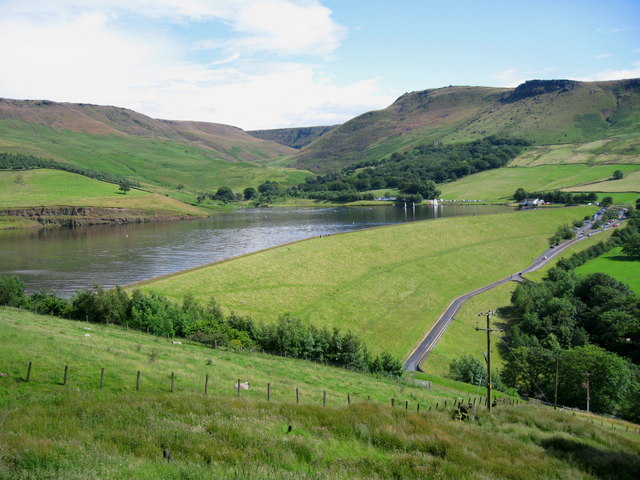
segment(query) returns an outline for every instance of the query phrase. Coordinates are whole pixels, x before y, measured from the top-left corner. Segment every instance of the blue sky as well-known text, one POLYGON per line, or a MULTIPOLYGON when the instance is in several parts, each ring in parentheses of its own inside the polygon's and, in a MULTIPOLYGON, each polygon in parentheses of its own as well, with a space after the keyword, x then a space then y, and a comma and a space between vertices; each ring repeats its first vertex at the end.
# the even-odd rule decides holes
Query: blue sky
POLYGON ((640 0, 439 1, 425 0, 85 0, 0 0, 0 96, 115 105, 130 108, 157 118, 207 121, 234 125, 247 129, 336 124, 369 110, 384 108, 404 92, 453 85, 513 86, 532 78, 568 78, 580 80, 608 80, 640 77, 640 0))

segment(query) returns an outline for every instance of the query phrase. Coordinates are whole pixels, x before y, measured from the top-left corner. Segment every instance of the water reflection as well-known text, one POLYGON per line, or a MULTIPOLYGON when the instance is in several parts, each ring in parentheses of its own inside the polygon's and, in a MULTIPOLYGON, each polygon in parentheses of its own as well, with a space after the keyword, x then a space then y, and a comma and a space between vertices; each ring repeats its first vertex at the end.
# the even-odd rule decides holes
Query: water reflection
POLYGON ((138 281, 267 248, 300 239, 389 224, 459 215, 471 215, 512 211, 508 206, 450 205, 431 206, 421 205, 404 207, 346 208, 247 209, 192 221, 85 227, 73 229, 44 229, 33 231, 12 231, 0 232, 0 273, 15 274, 23 280, 30 291, 45 289, 68 297, 78 289, 99 285, 106 287, 138 281))

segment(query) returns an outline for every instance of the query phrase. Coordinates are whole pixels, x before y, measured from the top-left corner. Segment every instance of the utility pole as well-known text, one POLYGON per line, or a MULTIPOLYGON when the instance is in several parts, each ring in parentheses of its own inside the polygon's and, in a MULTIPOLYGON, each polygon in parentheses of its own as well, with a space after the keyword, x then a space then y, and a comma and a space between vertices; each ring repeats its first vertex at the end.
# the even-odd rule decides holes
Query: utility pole
POLYGON ((594 373, 587 372, 585 373, 586 377, 586 410, 589 414, 590 410, 590 378, 593 374, 594 373))
POLYGON ((490 320, 491 316, 495 315, 496 312, 490 310, 484 313, 480 312, 478 316, 486 315, 487 329, 476 327, 476 331, 486 331, 487 335, 487 352, 486 356, 487 368, 487 407, 490 414, 492 411, 492 404, 491 395, 492 391, 491 372, 491 337, 490 335, 492 331, 503 331, 503 329, 491 329, 490 320))
POLYGON ((554 410, 557 409, 558 399, 558 383, 559 377, 558 379, 559 367, 559 358, 560 357, 556 356, 556 360, 555 381, 554 402, 554 410))

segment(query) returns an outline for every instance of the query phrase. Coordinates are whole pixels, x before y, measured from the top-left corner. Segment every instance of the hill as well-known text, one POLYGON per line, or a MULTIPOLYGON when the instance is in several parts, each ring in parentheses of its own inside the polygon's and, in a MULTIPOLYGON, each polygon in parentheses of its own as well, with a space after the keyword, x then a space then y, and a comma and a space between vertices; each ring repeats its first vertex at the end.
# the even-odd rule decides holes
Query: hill
POLYGON ((11 479, 155 478, 372 479, 415 478, 471 479, 480 478, 528 480, 554 477, 582 479, 633 479, 640 466, 640 437, 634 424, 522 404, 497 406, 492 417, 476 406, 469 421, 453 420, 452 402, 461 398, 460 393, 436 386, 428 390, 403 380, 392 380, 256 353, 216 350, 185 343, 178 345, 167 340, 110 326, 63 320, 0 307, 0 354, 3 359, 0 380, 0 404, 3 410, 1 436, 0 477, 11 479), (237 397, 234 382, 250 380, 250 388, 237 397), (30 380, 25 382, 26 366, 32 360, 30 380), (141 371, 140 389, 136 390, 136 371, 141 371), (104 388, 100 388, 100 370, 104 368, 104 388), (204 394, 205 375, 209 376, 208 393, 204 394), (271 386, 270 402, 266 397, 267 383, 271 386), (296 404, 295 388, 299 389, 300 404, 296 404), (66 383, 63 366, 69 366, 66 383), (390 398, 396 398, 395 408, 390 406, 390 398), (326 407, 321 406, 326 391, 326 407), (172 371, 175 388, 171 391, 172 371))
POLYGON ((365 113, 339 126, 292 156, 292 165, 321 172, 340 168, 365 160, 377 159, 419 144, 438 142, 449 143, 468 141, 492 135, 515 137, 529 140, 538 145, 575 143, 579 144, 626 135, 635 136, 633 152, 637 153, 637 133, 640 122, 640 79, 605 82, 579 82, 567 80, 531 80, 514 89, 455 86, 408 93, 402 96, 386 109, 365 113))
POLYGON ((175 191, 181 186, 195 202, 195 192, 214 191, 221 186, 239 189, 269 180, 297 185, 307 174, 297 170, 267 165, 274 159, 284 156, 296 150, 276 143, 256 138, 235 127, 203 122, 158 120, 130 110, 116 107, 41 101, 0 99, 0 152, 19 153, 53 159, 83 167, 127 177, 158 193, 166 193, 185 199, 175 191))
POLYGON ((292 148, 299 149, 304 147, 338 126, 336 125, 332 126, 305 127, 247 131, 247 133, 258 138, 275 142, 292 148))

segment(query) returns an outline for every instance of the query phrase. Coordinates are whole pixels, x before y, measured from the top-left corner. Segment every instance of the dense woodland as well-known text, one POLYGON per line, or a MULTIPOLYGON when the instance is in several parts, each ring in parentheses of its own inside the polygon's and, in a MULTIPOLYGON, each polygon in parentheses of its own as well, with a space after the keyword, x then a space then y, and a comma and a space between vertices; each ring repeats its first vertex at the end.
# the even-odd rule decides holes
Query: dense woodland
POLYGON ((542 282, 526 282, 519 285, 513 293, 509 316, 508 334, 502 346, 506 365, 501 374, 502 381, 526 395, 553 402, 557 366, 558 372, 558 403, 581 408, 586 406, 586 382, 589 377, 592 410, 621 416, 634 421, 640 421, 640 297, 626 285, 605 274, 597 273, 579 277, 571 271, 585 261, 620 245, 626 254, 638 259, 640 240, 640 216, 632 212, 628 226, 615 232, 609 241, 600 243, 570 257, 559 261, 542 282))
POLYGON ((130 295, 119 287, 109 290, 97 288, 93 291, 79 290, 70 301, 46 292, 37 292, 26 296, 24 285, 16 276, 0 276, 0 305, 19 307, 43 314, 98 323, 119 325, 164 337, 183 337, 213 347, 221 347, 242 350, 259 350, 276 355, 302 359, 347 368, 352 370, 398 376, 402 374, 402 363, 387 353, 374 356, 368 350, 365 344, 351 332, 343 333, 337 328, 330 330, 309 325, 296 318, 282 316, 275 324, 255 324, 251 318, 232 314, 226 316, 214 298, 203 306, 191 296, 185 296, 182 305, 178 305, 157 294, 134 290, 130 295))

